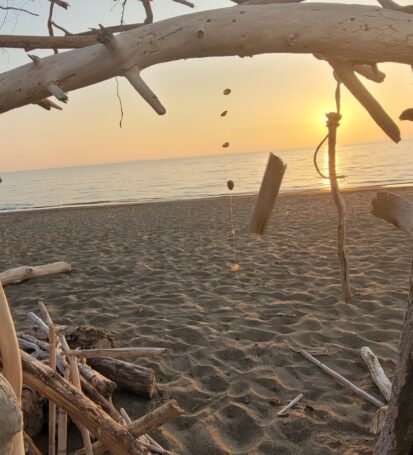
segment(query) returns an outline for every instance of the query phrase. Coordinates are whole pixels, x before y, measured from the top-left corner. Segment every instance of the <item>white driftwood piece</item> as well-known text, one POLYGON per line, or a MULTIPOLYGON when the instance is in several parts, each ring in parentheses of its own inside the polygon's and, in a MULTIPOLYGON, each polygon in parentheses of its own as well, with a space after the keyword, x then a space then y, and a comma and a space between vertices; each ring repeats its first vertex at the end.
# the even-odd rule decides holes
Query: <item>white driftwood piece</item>
POLYGON ((330 368, 324 364, 307 352, 303 350, 299 350, 300 354, 305 358, 317 366, 325 372, 336 379, 339 382, 352 391, 356 394, 373 404, 380 408, 386 405, 382 402, 358 387, 345 378, 341 375, 330 368))
POLYGON ((413 235, 413 203, 395 194, 382 191, 384 192, 378 192, 373 202, 372 214, 377 217, 385 220, 392 224, 412 237, 413 235))
POLYGON ((167 348, 147 348, 143 347, 141 348, 129 347, 126 348, 90 349, 81 349, 71 350, 70 353, 75 356, 83 358, 95 358, 108 357, 119 358, 142 357, 156 357, 165 353, 167 348))
POLYGON ((13 269, 8 270, 0 273, 0 281, 4 286, 10 284, 17 284, 29 279, 49 275, 71 272, 71 265, 65 262, 57 262, 49 264, 38 266, 24 266, 13 269))
MULTIPOLYGON (((3 373, 4 377, 8 382, 14 391, 19 407, 21 406, 21 402, 23 381, 23 376, 20 355, 20 351, 16 333, 8 302, 0 281, 0 350, 3 367, 3 373)), ((20 432, 16 434, 13 446, 12 455, 24 455, 23 427, 20 432)))
POLYGON ((279 411, 277 412, 277 416, 284 416, 288 414, 289 409, 290 409, 301 400, 304 396, 301 392, 297 397, 279 411))
MULTIPOLYGON (((244 57, 266 53, 294 53, 339 56, 358 64, 384 62, 413 64, 413 43, 411 39, 411 16, 400 11, 384 10, 378 6, 306 3, 294 4, 251 5, 219 9, 177 17, 140 27, 118 35, 104 44, 99 44, 47 57, 4 73, 0 75, 0 113, 25 105, 38 102, 51 95, 50 85, 57 86, 65 93, 103 81, 116 76, 129 76, 132 69, 137 72, 160 63, 191 58, 238 55, 244 57)), ((154 94, 148 95, 148 88, 139 80, 136 88, 156 110, 161 110, 154 94)))
POLYGON ((12 455, 15 441, 18 434, 22 432, 23 426, 23 418, 19 403, 13 389, 4 376, 0 372, 0 447, 2 455, 12 455))
POLYGON ((378 359, 371 350, 367 347, 361 347, 361 355, 363 359, 366 363, 372 377, 373 381, 377 386, 388 403, 390 401, 391 391, 392 385, 390 381, 387 377, 378 359))

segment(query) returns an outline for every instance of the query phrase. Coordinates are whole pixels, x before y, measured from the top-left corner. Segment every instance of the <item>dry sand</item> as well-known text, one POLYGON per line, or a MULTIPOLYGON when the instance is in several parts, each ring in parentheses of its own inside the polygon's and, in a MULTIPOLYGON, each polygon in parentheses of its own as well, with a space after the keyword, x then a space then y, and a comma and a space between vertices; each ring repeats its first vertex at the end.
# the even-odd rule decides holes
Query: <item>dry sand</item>
MULTIPOLYGON (((124 206, 58 210, 0 215, 1 248, 0 270, 26 264, 38 264, 62 260, 70 262, 75 270, 69 275, 38 279, 6 288, 18 328, 27 328, 26 312, 37 309, 39 299, 47 303, 55 320, 60 323, 89 323, 118 332, 121 345, 170 347, 171 353, 158 361, 141 361, 157 370, 158 392, 151 403, 122 394, 117 398, 135 418, 169 398, 176 398, 187 414, 154 435, 167 447, 182 454, 212 455, 219 454, 315 454, 370 453, 375 441, 368 429, 376 408, 351 393, 290 348, 329 349, 321 360, 378 398, 380 394, 372 383, 358 349, 367 345, 379 356, 388 375, 392 376, 408 288, 411 246, 405 235, 369 214, 374 191, 346 192, 349 211, 348 245, 354 300, 351 306, 342 302, 336 253, 336 215, 329 194, 280 196, 268 234, 264 238, 248 235, 246 228, 254 201, 254 197, 238 197, 234 208, 236 240, 230 240, 229 198, 124 206), (270 401, 278 397, 284 405, 301 392, 305 397, 287 417, 276 417, 277 407, 270 401), (232 262, 241 264, 239 279, 229 270, 232 262)), ((395 191, 413 199, 413 188, 395 191)))

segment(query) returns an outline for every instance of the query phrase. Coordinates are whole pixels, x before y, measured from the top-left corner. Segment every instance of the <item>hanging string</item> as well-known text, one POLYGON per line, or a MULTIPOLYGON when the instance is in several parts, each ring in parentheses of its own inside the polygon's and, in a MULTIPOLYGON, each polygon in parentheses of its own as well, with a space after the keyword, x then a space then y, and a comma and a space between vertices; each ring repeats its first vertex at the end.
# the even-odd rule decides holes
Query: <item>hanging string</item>
MULTIPOLYGON (((324 174, 320 169, 318 162, 318 155, 324 143, 328 140, 329 134, 327 134, 322 140, 319 144, 315 150, 313 157, 313 163, 316 171, 320 177, 327 180, 329 179, 329 175, 324 174)), ((341 82, 337 80, 337 84, 335 92, 336 112, 338 114, 340 114, 341 108, 341 82)), ((335 177, 340 180, 347 177, 343 175, 339 175, 335 177)))

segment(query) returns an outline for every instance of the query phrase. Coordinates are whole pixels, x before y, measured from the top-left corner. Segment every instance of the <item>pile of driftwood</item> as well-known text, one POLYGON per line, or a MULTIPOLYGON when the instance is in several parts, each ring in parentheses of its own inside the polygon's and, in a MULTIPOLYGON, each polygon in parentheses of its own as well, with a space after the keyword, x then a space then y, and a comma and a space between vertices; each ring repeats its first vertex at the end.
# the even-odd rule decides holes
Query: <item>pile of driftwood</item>
POLYGON ((148 434, 164 423, 180 415, 182 411, 173 399, 135 421, 131 421, 125 410, 118 411, 112 403, 112 395, 117 386, 147 399, 151 398, 155 389, 155 374, 153 370, 120 359, 132 357, 153 357, 165 353, 164 348, 115 348, 113 333, 88 326, 71 327, 55 325, 45 305, 39 302, 40 317, 32 312, 27 315, 34 325, 33 333, 16 333, 4 291, 0 284, 0 316, 2 327, 0 334, 0 347, 3 369, 0 379, 0 446, 2 455, 22 455, 26 453, 41 455, 32 438, 42 431, 44 423, 48 419, 48 455, 66 455, 68 451, 67 439, 68 417, 76 425, 81 434, 84 447, 71 453, 77 455, 104 454, 107 450, 116 455, 172 454, 163 448, 148 434), (48 417, 44 415, 48 403, 48 417))

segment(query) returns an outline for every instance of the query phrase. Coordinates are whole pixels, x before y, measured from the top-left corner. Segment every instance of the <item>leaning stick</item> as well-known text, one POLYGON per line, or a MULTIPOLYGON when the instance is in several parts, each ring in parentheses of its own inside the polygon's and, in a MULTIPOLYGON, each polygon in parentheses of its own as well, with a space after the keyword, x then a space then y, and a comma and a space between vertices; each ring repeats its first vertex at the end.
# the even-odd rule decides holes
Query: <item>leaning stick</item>
MULTIPOLYGON (((18 404, 21 406, 21 400, 23 380, 20 352, 19 346, 15 329, 8 302, 0 281, 0 349, 3 365, 3 375, 12 388, 16 396, 18 404)), ((24 455, 24 449, 23 430, 16 434, 13 448, 12 455, 24 455)))
POLYGON ((389 403, 391 395, 392 384, 386 375, 378 359, 372 351, 367 347, 361 347, 361 355, 363 359, 366 363, 370 372, 373 381, 377 386, 388 403, 389 403))
MULTIPOLYGON (((126 429, 136 438, 137 438, 158 428, 160 425, 177 417, 183 413, 182 409, 177 404, 175 400, 171 400, 160 407, 150 412, 139 419, 127 425, 126 429)), ((104 445, 99 441, 94 443, 92 447, 94 455, 102 455, 106 449, 104 445)), ((86 455, 85 449, 81 449, 74 452, 72 455, 86 455)))
MULTIPOLYGON (((79 392, 83 391, 82 390, 80 377, 76 359, 71 353, 70 349, 64 336, 62 334, 59 338, 61 346, 67 357, 69 362, 72 382, 79 392)), ((87 455, 93 455, 92 445, 89 431, 81 424, 80 429, 86 452, 87 455)))
POLYGON ((337 178, 336 167, 336 134, 341 116, 339 113, 332 112, 327 114, 328 140, 329 172, 329 176, 332 196, 338 213, 338 237, 337 250, 341 267, 341 282, 345 303, 351 303, 351 295, 348 260, 347 256, 345 239, 346 235, 345 214, 345 204, 340 192, 337 178))
MULTIPOLYGON (((48 348, 49 358, 49 364, 50 368, 56 371, 56 343, 57 339, 56 330, 55 326, 51 318, 46 306, 43 302, 39 302, 39 305, 42 316, 48 327, 48 332, 49 344, 48 348)), ((49 421, 48 444, 48 455, 55 455, 56 449, 56 404, 50 401, 49 402, 49 421)))
POLYGON ((137 357, 135 356, 144 357, 155 357, 165 353, 167 348, 146 348, 128 347, 126 348, 118 348, 86 349, 81 349, 71 350, 70 353, 75 356, 83 358, 94 358, 109 357, 120 358, 137 357))
POLYGON ((24 433, 24 440, 27 444, 30 449, 33 453, 35 455, 43 455, 35 444, 31 437, 25 432, 24 433))
POLYGON ((288 414, 287 411, 297 404, 304 396, 301 392, 298 396, 287 405, 283 408, 277 413, 277 416, 284 416, 288 414))
POLYGON ((356 394, 378 407, 382 407, 386 405, 371 395, 364 391, 336 372, 328 367, 324 364, 315 358, 310 354, 304 350, 301 349, 299 352, 305 358, 317 366, 325 372, 339 381, 343 385, 351 390, 356 394))

